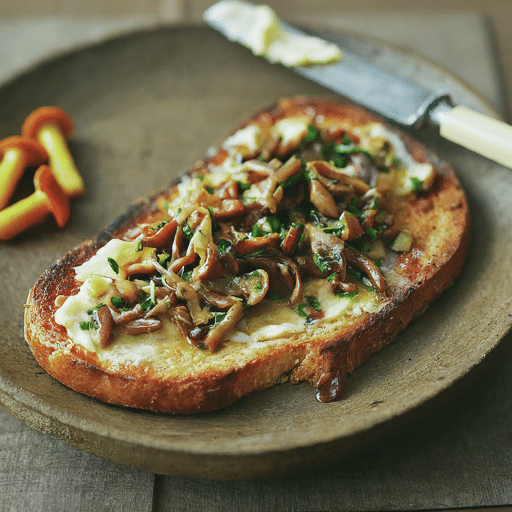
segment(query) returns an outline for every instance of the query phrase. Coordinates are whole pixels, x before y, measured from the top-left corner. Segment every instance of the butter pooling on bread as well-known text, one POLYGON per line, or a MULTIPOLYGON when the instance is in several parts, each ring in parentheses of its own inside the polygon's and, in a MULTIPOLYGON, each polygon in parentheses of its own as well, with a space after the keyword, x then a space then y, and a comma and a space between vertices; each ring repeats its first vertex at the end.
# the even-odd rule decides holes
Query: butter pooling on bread
POLYGON ((297 98, 284 100, 250 118, 180 180, 153 197, 138 203, 101 234, 74 249, 41 277, 30 292, 26 314, 26 338, 39 364, 68 387, 107 402, 165 412, 190 413, 218 409, 249 393, 288 380, 313 382, 318 400, 329 401, 341 397, 346 376, 387 343, 447 287, 460 272, 467 250, 469 217, 465 196, 451 169, 420 144, 381 123, 360 108, 325 99, 297 98))

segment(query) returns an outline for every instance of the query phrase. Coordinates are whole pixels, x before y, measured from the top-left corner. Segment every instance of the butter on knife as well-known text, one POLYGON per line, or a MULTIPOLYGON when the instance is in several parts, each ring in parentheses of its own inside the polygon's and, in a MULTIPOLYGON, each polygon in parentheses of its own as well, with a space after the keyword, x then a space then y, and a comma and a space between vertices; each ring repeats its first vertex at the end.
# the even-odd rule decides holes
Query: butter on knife
POLYGON ((342 56, 341 49, 335 44, 310 35, 298 34, 292 34, 284 30, 274 10, 265 5, 256 5, 240 0, 221 0, 206 10, 203 16, 204 20, 212 26, 219 26, 222 32, 229 40, 237 42, 247 47, 256 55, 264 57, 273 63, 280 63, 287 67, 329 63, 340 60, 342 56))

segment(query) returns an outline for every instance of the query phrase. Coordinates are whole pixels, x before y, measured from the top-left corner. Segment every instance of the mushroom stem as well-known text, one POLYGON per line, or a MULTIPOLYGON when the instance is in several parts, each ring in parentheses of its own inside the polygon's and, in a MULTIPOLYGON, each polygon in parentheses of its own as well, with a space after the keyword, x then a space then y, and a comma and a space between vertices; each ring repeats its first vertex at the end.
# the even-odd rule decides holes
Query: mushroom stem
POLYGON ((48 153, 51 167, 59 184, 69 197, 74 197, 83 193, 85 189, 83 181, 76 167, 68 146, 67 141, 73 130, 73 120, 68 114, 58 107, 44 106, 33 111, 25 120, 22 126, 22 135, 36 139, 42 144, 48 153))
POLYGON ((24 156, 19 150, 13 148, 6 151, 0 165, 0 182, 3 186, 0 190, 0 211, 8 204, 9 200, 14 192, 16 185, 20 179, 25 169, 24 156))
POLYGON ((53 214, 60 228, 64 227, 69 218, 70 212, 69 199, 59 186, 52 174, 48 166, 42 164, 36 172, 34 182, 36 190, 33 194, 0 211, 0 240, 9 240, 37 222, 50 213, 53 214))
POLYGON ((11 136, 0 142, 0 210, 7 206, 18 183, 27 167, 34 165, 39 165, 46 161, 48 157, 44 148, 38 142, 27 137, 15 136, 11 136))
POLYGON ((49 155, 50 166, 57 180, 63 189, 70 197, 74 197, 84 193, 85 187, 82 178, 77 169, 67 143, 58 125, 53 123, 43 124, 39 131, 37 138, 45 148, 49 155))
POLYGON ((36 191, 30 196, 6 208, 0 212, 0 239, 5 240, 9 240, 40 220, 48 214, 48 208, 46 195, 40 191, 36 191))

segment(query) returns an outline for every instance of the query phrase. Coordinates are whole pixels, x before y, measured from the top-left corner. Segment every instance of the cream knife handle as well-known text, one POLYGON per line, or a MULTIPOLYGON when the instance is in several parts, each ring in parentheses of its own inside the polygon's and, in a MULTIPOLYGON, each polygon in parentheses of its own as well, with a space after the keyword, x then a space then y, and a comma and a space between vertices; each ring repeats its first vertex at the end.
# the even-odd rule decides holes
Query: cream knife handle
POLYGON ((512 126, 500 121, 474 111, 464 106, 456 106, 444 112, 440 121, 440 133, 442 137, 447 139, 508 167, 512 168, 512 126))

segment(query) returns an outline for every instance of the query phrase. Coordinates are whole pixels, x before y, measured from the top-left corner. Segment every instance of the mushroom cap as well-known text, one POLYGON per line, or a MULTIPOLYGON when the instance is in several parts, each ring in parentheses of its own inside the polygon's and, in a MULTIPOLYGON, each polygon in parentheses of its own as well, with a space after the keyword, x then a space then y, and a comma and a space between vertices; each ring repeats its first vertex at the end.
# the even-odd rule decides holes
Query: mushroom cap
POLYGON ((62 189, 55 178, 48 165, 41 165, 37 170, 34 177, 34 183, 36 190, 43 192, 47 197, 49 201, 49 209, 54 216, 59 227, 62 228, 67 224, 70 216, 70 202, 69 198, 62 189))
POLYGON ((18 149, 23 152, 27 161, 26 166, 36 166, 48 161, 48 155, 44 147, 36 140, 27 136, 20 136, 16 135, 5 138, 0 143, 0 160, 2 159, 7 151, 11 149, 18 149))
POLYGON ((33 111, 25 120, 22 126, 21 133, 26 136, 36 138, 37 134, 41 127, 48 123, 54 123, 58 125, 65 139, 70 137, 74 128, 74 124, 72 118, 65 112, 61 108, 52 106, 43 106, 33 111))

